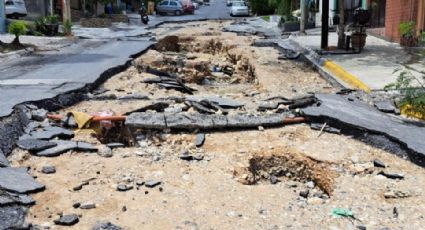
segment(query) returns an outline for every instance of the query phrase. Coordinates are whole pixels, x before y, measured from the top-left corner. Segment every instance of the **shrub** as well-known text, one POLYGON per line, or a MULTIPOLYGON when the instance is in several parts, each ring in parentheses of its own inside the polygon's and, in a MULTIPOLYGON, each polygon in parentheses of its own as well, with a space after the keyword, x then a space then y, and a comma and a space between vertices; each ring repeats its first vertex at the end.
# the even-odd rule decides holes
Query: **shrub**
POLYGON ((72 24, 69 20, 65 20, 63 23, 62 28, 63 26, 63 31, 64 35, 69 36, 73 35, 72 34, 72 24))
POLYGON ((27 30, 27 27, 24 21, 13 21, 8 27, 8 32, 15 35, 15 38, 13 42, 14 43, 18 45, 19 44, 20 46, 19 37, 20 36, 25 34, 27 30))
POLYGON ((401 37, 406 37, 406 38, 410 37, 414 37, 415 35, 415 25, 416 25, 414 21, 409 21, 405 22, 401 22, 399 25, 399 26, 398 30, 401 37))

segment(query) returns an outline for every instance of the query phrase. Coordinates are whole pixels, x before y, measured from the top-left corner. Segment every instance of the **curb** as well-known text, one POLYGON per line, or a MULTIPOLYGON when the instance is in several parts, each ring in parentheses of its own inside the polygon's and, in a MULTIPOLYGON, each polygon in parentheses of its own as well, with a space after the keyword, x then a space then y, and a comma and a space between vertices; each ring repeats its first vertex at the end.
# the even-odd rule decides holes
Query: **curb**
POLYGON ((345 88, 362 90, 367 93, 371 92, 370 88, 355 76, 348 72, 343 68, 332 61, 321 56, 316 52, 310 48, 306 47, 302 47, 293 37, 289 37, 289 41, 291 42, 291 45, 295 46, 299 52, 301 52, 306 58, 309 61, 317 68, 319 73, 324 77, 333 82, 337 82, 345 88))

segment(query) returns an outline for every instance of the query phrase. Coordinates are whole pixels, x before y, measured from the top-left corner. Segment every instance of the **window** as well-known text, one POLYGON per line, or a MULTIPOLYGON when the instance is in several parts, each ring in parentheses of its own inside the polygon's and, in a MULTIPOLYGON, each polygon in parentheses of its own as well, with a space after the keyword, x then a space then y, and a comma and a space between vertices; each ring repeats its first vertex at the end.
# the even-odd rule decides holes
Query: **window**
POLYGON ((159 4, 162 6, 168 5, 168 1, 163 1, 159 4))
POLYGON ((7 1, 6 0, 5 5, 14 5, 14 2, 12 1, 7 1))
POLYGON ((173 1, 170 1, 170 5, 173 6, 177 6, 178 5, 177 2, 173 1))

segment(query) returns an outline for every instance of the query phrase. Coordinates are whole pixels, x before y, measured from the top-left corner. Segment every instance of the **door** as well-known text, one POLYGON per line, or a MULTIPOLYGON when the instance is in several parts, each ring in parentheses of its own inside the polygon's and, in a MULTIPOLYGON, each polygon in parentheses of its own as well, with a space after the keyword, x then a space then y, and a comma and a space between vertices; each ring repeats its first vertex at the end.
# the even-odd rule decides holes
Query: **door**
POLYGON ((370 23, 372 28, 376 28, 385 27, 385 16, 386 0, 371 0, 370 3, 369 7, 371 14, 371 21, 370 23))

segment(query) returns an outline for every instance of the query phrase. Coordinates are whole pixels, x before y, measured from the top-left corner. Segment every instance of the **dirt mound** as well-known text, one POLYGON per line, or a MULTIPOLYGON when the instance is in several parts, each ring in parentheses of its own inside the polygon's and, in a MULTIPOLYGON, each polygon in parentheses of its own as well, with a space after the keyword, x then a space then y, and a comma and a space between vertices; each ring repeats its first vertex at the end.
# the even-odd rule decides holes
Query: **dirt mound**
POLYGON ((180 50, 179 37, 177 36, 166 36, 158 41, 156 45, 155 43, 155 49, 162 52, 166 51, 173 52, 179 52, 180 50))
POLYGON ((303 154, 284 150, 276 150, 270 152, 255 154, 250 158, 248 167, 237 169, 235 170, 234 174, 239 177, 239 181, 244 184, 254 184, 261 180, 269 180, 271 176, 280 177, 284 177, 294 181, 302 182, 313 181, 317 187, 330 196, 333 190, 333 185, 335 174, 331 171, 328 163, 318 161, 308 157, 303 154))

